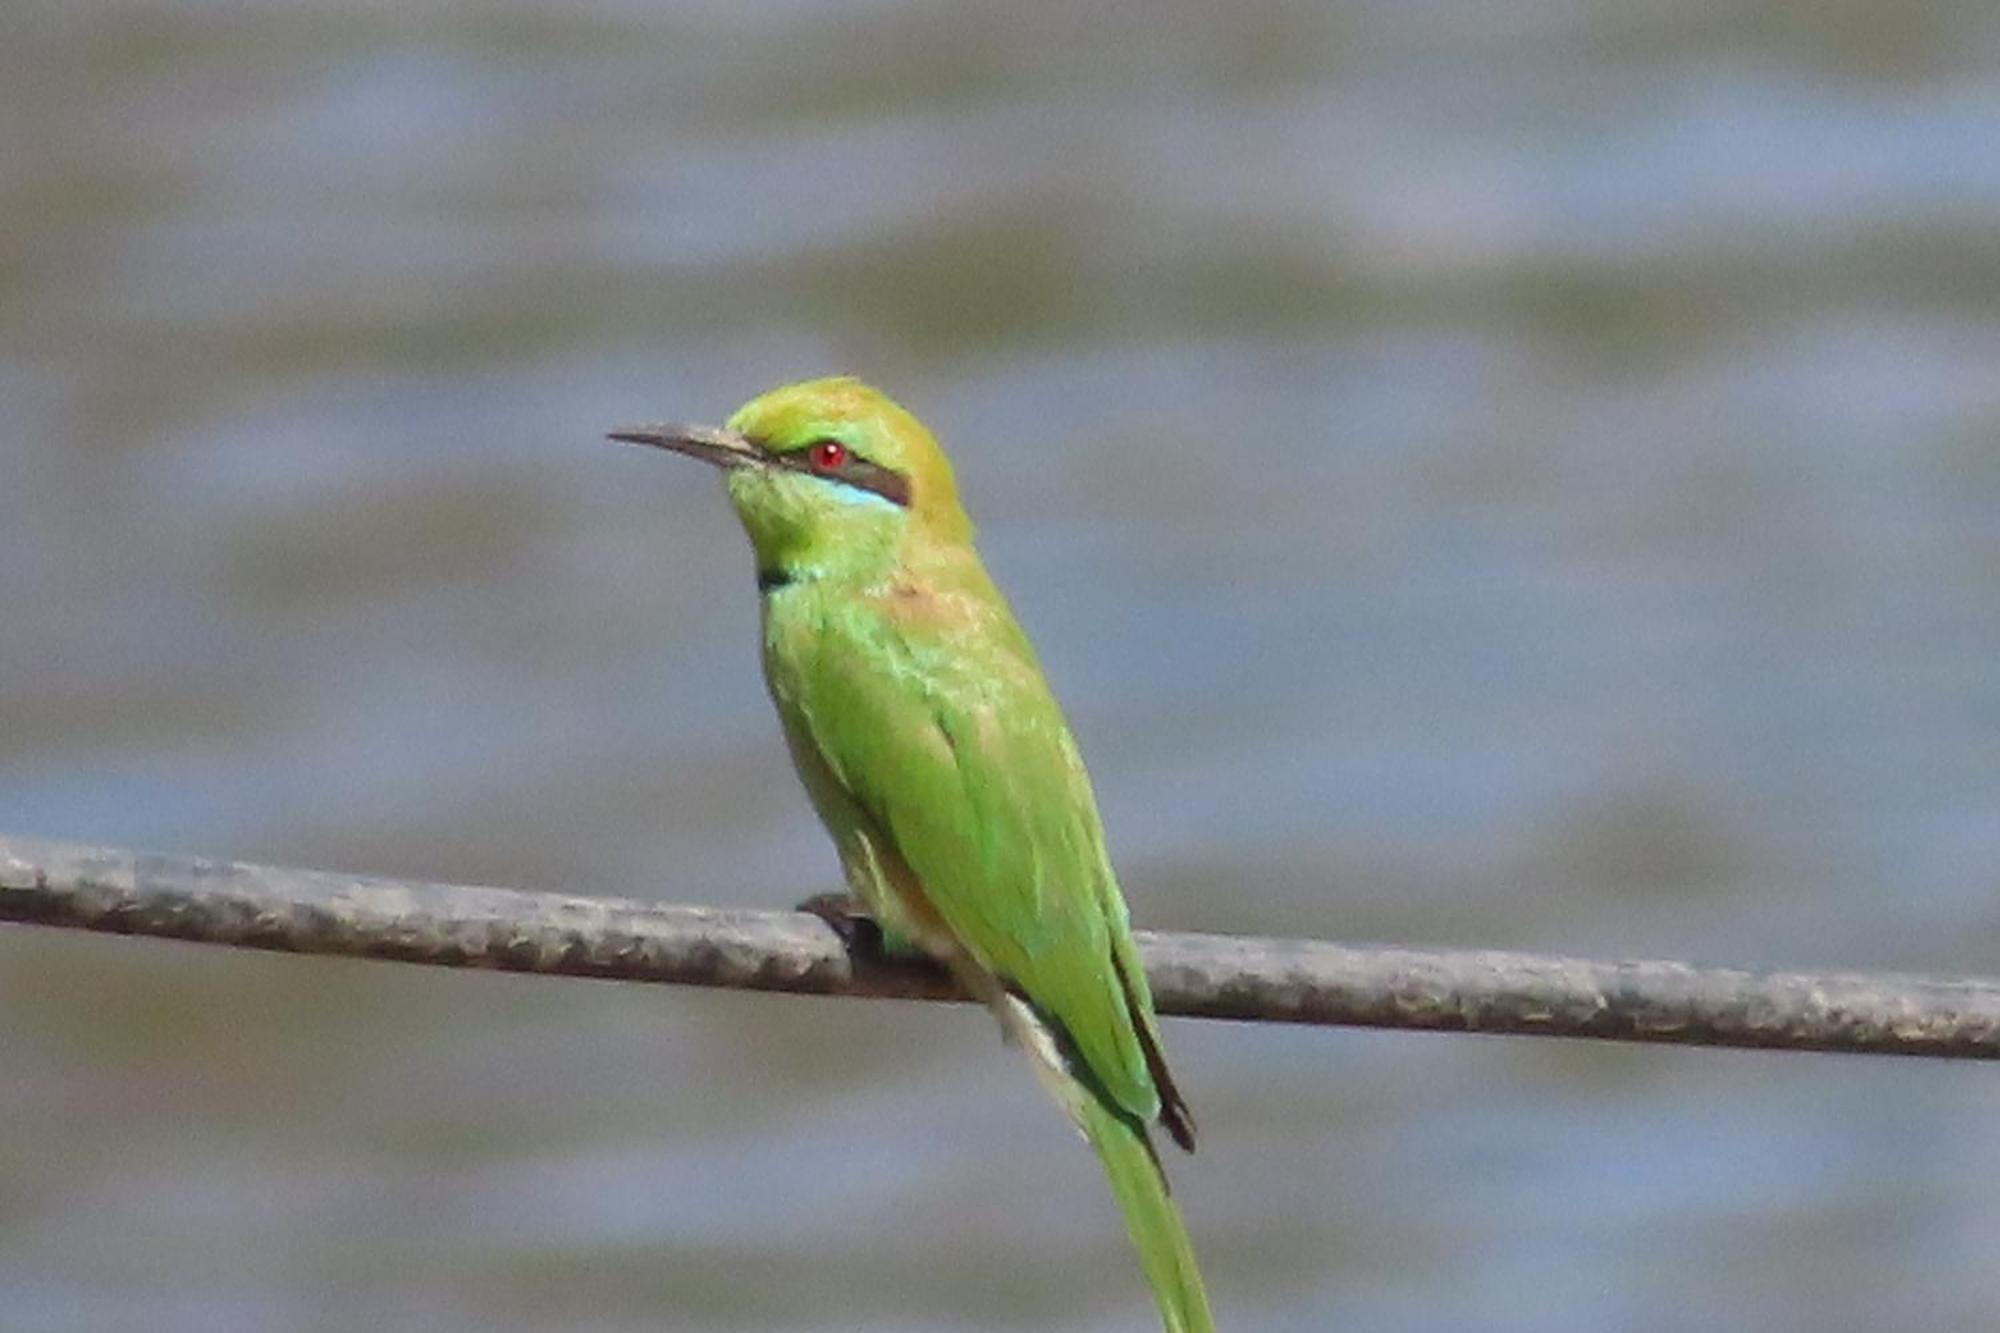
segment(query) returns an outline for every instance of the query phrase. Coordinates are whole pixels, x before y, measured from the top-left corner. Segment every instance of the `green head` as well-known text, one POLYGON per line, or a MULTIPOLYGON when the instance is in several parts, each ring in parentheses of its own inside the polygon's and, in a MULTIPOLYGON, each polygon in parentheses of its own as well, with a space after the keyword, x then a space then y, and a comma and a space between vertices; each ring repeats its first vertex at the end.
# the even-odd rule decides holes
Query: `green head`
POLYGON ((832 575, 872 580, 894 568, 912 542, 968 543, 973 530, 959 502, 950 464, 929 431, 899 404, 861 381, 841 376, 786 385, 757 397, 733 414, 724 428, 672 425, 632 427, 613 432, 610 438, 670 449, 724 467, 729 494, 756 551, 760 579, 783 581, 832 575))

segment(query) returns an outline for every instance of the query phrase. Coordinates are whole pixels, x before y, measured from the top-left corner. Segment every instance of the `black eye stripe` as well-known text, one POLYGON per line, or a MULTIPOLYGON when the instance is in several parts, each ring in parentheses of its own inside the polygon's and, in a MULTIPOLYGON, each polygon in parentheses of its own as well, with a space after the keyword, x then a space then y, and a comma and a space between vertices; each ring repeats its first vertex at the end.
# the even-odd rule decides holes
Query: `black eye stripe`
POLYGON ((902 507, 910 505, 910 485, 906 476, 861 457, 850 449, 839 467, 831 471, 822 471, 811 461, 817 442, 802 449, 771 454, 776 465, 807 475, 825 478, 879 495, 902 507))

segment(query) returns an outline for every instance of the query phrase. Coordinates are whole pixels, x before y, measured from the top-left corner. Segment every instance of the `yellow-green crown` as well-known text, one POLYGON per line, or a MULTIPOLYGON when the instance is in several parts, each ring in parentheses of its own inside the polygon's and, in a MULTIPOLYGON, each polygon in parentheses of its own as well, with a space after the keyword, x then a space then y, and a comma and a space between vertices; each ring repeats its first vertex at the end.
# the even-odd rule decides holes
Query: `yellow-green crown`
POLYGON ((807 448, 824 440, 836 440, 858 456, 905 477, 910 484, 912 517, 939 536, 962 540, 971 536, 971 526, 960 504, 950 462, 927 428, 904 408, 882 392, 854 377, 840 376, 783 385, 753 399, 730 417, 727 426, 770 451, 782 453, 807 448))

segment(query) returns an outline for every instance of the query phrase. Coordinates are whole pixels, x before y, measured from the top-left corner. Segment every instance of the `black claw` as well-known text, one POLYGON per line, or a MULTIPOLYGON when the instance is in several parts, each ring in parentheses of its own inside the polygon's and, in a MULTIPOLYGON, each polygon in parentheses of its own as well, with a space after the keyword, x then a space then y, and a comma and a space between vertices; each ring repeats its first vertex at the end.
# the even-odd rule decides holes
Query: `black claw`
POLYGON ((849 894, 823 893, 809 898, 798 904, 798 910, 817 916, 839 935, 849 954, 882 957, 885 952, 881 927, 858 897, 849 894))

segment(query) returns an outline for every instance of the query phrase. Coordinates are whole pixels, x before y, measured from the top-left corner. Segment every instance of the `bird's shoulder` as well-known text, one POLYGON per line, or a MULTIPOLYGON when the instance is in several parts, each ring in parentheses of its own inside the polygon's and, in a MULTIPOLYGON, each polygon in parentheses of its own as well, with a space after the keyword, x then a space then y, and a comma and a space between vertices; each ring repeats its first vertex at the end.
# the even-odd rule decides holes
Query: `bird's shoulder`
POLYGON ((1021 720, 1038 720, 1055 708, 1032 647, 1003 595, 992 583, 974 555, 903 570, 863 587, 829 583, 795 586, 765 601, 766 664, 794 674, 824 676, 840 691, 921 694, 942 705, 974 711, 1000 709, 1021 720))

